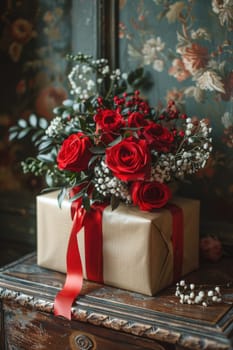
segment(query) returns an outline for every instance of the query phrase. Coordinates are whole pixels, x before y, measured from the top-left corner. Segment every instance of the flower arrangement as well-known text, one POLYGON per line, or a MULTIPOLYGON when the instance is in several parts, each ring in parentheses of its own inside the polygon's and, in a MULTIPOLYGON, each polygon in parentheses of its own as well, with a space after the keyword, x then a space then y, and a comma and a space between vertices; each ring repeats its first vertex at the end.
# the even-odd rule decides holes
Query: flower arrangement
POLYGON ((92 56, 81 54, 69 57, 75 63, 68 77, 71 87, 70 94, 73 98, 65 100, 61 106, 54 109, 55 117, 49 122, 43 118, 31 114, 27 120, 19 119, 18 124, 10 128, 10 139, 21 139, 30 133, 37 152, 37 156, 26 159, 22 164, 24 172, 31 172, 36 175, 44 177, 50 189, 60 188, 58 199, 60 204, 66 194, 75 193, 70 200, 80 199, 84 208, 88 210, 94 202, 110 202, 114 210, 120 202, 136 205, 142 210, 148 211, 163 207, 168 202, 172 195, 170 185, 173 181, 181 180, 204 167, 212 149, 210 133, 211 129, 206 119, 191 118, 178 110, 174 102, 170 101, 164 109, 159 110, 150 106, 148 102, 141 97, 138 87, 143 78, 143 72, 140 68, 126 75, 121 73, 119 69, 111 71, 107 59, 94 60, 92 56))

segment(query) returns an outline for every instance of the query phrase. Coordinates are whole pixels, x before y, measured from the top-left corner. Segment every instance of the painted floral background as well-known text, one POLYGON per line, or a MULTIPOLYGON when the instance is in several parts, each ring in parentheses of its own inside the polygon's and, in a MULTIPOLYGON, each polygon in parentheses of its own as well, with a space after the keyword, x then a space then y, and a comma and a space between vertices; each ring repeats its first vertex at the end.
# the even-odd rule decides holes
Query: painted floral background
MULTIPOLYGON (((196 118, 208 118, 212 124, 214 150, 206 168, 180 190, 183 194, 195 196, 201 199, 204 228, 211 234, 233 237, 233 83, 233 46, 233 0, 119 0, 119 60, 122 71, 128 71, 139 66, 144 66, 146 81, 143 92, 153 105, 164 104, 170 99, 174 99, 181 110, 196 118)), ((8 129, 19 117, 26 116, 33 112, 50 120, 53 108, 67 96, 67 79, 68 63, 65 57, 71 49, 71 16, 72 0, 0 0, 0 59, 1 71, 0 104, 0 191, 12 191, 24 189, 36 192, 40 184, 35 177, 22 175, 19 161, 31 152, 31 145, 8 141, 8 129)))
POLYGON ((32 151, 30 145, 15 142, 9 144, 8 137, 8 128, 12 125, 21 117, 26 117, 32 112, 48 119, 52 117, 52 111, 67 95, 66 85, 67 61, 65 57, 70 50, 71 36, 70 14, 71 6, 70 0, 0 0, 0 54, 1 76, 0 99, 0 191, 28 190, 32 191, 40 186, 37 178, 24 176, 20 167, 20 160, 24 159, 26 154, 32 151))
POLYGON ((201 199, 201 204, 205 225, 205 230, 209 230, 209 234, 215 234, 224 236, 226 232, 233 237, 233 69, 233 0, 185 0, 181 1, 165 0, 121 0, 119 4, 120 21, 119 26, 119 51, 121 69, 126 71, 139 66, 144 66, 147 82, 144 87, 144 94, 153 105, 160 104, 164 105, 167 100, 174 99, 178 107, 190 116, 198 118, 207 118, 211 121, 214 150, 206 168, 198 173, 191 183, 183 185, 181 192, 201 199))

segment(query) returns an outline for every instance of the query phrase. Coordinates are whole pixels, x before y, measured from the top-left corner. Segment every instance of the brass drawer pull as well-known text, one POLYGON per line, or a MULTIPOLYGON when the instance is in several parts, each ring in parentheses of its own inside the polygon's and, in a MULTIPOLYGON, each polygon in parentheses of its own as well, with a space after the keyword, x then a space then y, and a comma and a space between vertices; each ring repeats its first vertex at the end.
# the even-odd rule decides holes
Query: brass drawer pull
POLYGON ((96 343, 94 339, 94 337, 89 334, 79 332, 75 332, 71 335, 70 340, 72 350, 95 350, 96 348, 96 343))

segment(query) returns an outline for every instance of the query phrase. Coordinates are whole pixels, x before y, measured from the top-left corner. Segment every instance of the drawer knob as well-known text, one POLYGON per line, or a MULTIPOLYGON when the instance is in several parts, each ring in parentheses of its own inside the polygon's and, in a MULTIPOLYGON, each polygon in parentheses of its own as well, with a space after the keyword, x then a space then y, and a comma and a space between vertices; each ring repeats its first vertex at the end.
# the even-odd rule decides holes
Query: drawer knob
POLYGON ((87 336, 83 334, 80 334, 76 336, 74 340, 76 345, 77 346, 79 350, 93 350, 95 349, 93 341, 87 336))

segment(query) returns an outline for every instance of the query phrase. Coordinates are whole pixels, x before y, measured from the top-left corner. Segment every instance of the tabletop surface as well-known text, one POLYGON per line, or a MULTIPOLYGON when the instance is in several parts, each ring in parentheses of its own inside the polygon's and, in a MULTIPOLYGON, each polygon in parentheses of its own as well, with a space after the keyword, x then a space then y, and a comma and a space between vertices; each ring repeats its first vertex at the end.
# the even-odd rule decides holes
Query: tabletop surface
MULTIPOLYGON (((84 281, 82 292, 75 302, 72 309, 72 319, 86 322, 141 336, 152 338, 159 340, 164 339, 171 343, 175 342, 183 346, 187 343, 194 344, 192 348, 203 349, 213 348, 218 345, 217 349, 230 349, 233 339, 233 258, 227 257, 216 263, 203 263, 200 268, 185 277, 186 283, 194 283, 209 289, 220 284, 224 302, 208 306, 180 304, 178 299, 175 295, 175 285, 167 288, 153 297, 150 297, 105 285, 84 281)), ((27 304, 43 312, 53 313, 53 301, 56 294, 61 288, 65 279, 64 274, 49 270, 38 266, 36 262, 36 254, 32 253, 0 269, 0 298, 15 299, 17 302, 27 304)))

